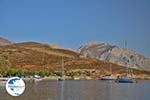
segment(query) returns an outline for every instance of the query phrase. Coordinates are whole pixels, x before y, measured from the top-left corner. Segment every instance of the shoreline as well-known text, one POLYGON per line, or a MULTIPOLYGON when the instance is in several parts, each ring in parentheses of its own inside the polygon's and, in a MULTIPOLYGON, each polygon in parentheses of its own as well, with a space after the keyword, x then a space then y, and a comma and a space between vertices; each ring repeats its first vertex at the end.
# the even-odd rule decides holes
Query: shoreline
MULTIPOLYGON (((101 77, 97 77, 91 76, 92 77, 88 76, 77 76, 71 77, 65 76, 65 78, 64 76, 65 80, 101 80, 101 77)), ((39 81, 52 80, 56 80, 56 81, 60 78, 62 77, 58 76, 48 76, 48 77, 34 78, 35 77, 29 78, 21 78, 25 81, 39 81)), ((142 75, 144 76, 140 75, 136 76, 138 75, 130 76, 129 74, 129 77, 135 80, 150 80, 150 76, 146 75, 142 75)), ((6 81, 11 77, 0 77, 0 82, 5 81, 6 81)), ((112 75, 113 78, 117 78, 117 75, 112 75)))

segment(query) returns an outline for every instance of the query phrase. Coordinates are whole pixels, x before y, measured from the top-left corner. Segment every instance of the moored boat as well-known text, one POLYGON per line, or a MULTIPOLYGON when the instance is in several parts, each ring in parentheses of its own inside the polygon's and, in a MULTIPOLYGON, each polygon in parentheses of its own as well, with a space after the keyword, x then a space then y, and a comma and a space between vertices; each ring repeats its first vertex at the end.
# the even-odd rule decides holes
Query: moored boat
POLYGON ((58 77, 58 81, 65 81, 65 78, 64 77, 60 77, 59 79, 58 77))
POLYGON ((62 57, 62 67, 61 65, 62 69, 62 76, 58 78, 58 81, 65 81, 65 77, 64 66, 64 61, 62 57))
POLYGON ((117 78, 115 78, 110 75, 106 75, 102 77, 101 76, 101 80, 115 80, 117 78))
POLYGON ((132 79, 128 77, 119 77, 121 78, 117 78, 115 81, 115 82, 120 83, 134 83, 133 79, 132 79))
POLYGON ((74 80, 80 80, 80 77, 74 77, 74 80))
MULTIPOLYGON (((121 77, 118 77, 115 81, 115 82, 122 83, 134 83, 133 79, 128 77, 128 72, 129 68, 128 70, 128 65, 130 62, 130 60, 128 59, 125 61, 126 65, 126 75, 121 77)), ((125 41, 125 47, 127 50, 127 41, 125 41)))
POLYGON ((100 79, 103 80, 115 80, 117 78, 113 77, 112 76, 112 67, 110 63, 110 67, 109 71, 110 69, 109 73, 111 73, 101 77, 100 79))

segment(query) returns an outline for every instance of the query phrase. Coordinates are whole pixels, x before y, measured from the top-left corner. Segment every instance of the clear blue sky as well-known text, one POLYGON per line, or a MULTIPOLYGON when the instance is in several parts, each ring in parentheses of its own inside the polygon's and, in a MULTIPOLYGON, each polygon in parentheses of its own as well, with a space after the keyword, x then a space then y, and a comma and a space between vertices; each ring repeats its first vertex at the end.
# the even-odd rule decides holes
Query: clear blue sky
POLYGON ((128 42, 128 48, 138 52, 145 55, 150 56, 150 0, 0 0, 0 36, 8 39, 14 42, 31 41, 35 41, 47 43, 55 43, 60 45, 64 47, 77 48, 85 43, 89 41, 95 41, 111 43, 119 46, 124 47, 124 41, 127 40, 128 42))

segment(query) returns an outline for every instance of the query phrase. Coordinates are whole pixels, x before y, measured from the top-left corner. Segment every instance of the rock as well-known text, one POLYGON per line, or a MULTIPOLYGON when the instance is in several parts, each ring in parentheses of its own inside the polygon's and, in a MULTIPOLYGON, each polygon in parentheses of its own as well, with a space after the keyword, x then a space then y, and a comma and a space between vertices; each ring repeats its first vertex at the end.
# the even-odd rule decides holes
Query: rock
POLYGON ((87 45, 82 46, 79 48, 79 52, 87 57, 96 58, 100 60, 107 61, 120 65, 128 67, 130 67, 142 70, 146 70, 150 71, 150 58, 144 56, 136 52, 125 48, 121 48, 117 46, 106 43, 91 42, 89 43, 85 44, 87 45))

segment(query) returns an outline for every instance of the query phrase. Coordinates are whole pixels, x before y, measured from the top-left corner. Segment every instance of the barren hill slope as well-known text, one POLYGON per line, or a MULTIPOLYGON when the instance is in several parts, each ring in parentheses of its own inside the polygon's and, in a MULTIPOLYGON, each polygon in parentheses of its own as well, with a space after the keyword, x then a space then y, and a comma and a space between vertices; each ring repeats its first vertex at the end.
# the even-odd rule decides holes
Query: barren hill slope
POLYGON ((95 58, 100 60, 107 61, 117 64, 124 66, 125 66, 138 69, 143 70, 149 70, 150 72, 150 60, 149 58, 137 53, 137 52, 124 48, 121 48, 117 46, 112 45, 105 43, 91 42, 79 48, 80 53, 86 56, 88 56, 92 58, 95 58))
MULTIPOLYGON (((99 74, 104 74, 109 73, 109 67, 111 64, 114 75, 115 74, 119 74, 124 73, 126 72, 126 68, 122 66, 108 62, 99 60, 92 58, 86 58, 82 55, 78 53, 65 49, 58 49, 53 48, 46 44, 39 43, 33 42, 26 42, 22 43, 19 43, 10 45, 2 46, 0 48, 0 64, 4 64, 9 63, 6 67, 7 67, 10 69, 23 69, 35 71, 45 70, 50 71, 59 71, 63 70, 61 69, 62 57, 64 60, 64 65, 65 71, 80 71, 87 70, 91 71, 94 70, 94 73, 99 74), (3 63, 4 62, 1 63, 1 61, 6 61, 3 63)), ((148 73, 149 75, 149 72, 134 70, 133 68, 135 74, 136 73, 144 73, 142 74, 148 73)), ((0 66, 0 70, 3 69, 4 66, 0 66)))
POLYGON ((13 43, 8 40, 1 37, 0 38, 0 46, 9 45, 10 45, 12 44, 13 43))

